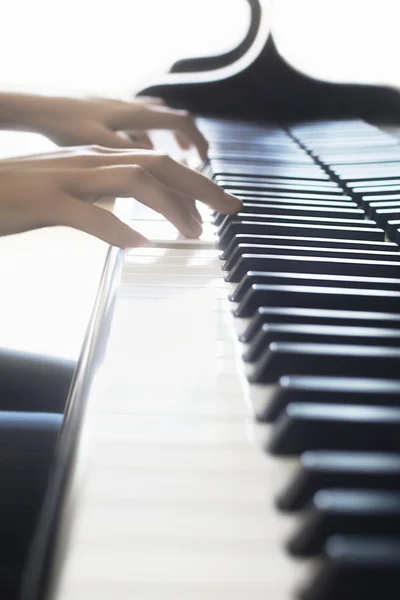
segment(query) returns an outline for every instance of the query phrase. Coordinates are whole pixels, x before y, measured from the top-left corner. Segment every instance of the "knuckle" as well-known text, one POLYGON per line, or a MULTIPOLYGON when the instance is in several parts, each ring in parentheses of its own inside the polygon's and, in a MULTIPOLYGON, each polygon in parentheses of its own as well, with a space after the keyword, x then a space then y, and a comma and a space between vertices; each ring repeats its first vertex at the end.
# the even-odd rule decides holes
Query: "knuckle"
POLYGON ((152 162, 153 166, 159 167, 164 168, 162 167, 167 167, 172 164, 173 160, 169 154, 165 153, 157 153, 153 155, 152 162))
POLYGON ((104 152, 105 150, 105 148, 98 144, 93 144, 88 147, 89 152, 90 152, 94 154, 100 154, 104 152))
POLYGON ((138 183, 142 182, 146 180, 148 175, 146 170, 141 166, 137 165, 133 165, 128 167, 127 171, 129 174, 130 179, 134 182, 138 183))

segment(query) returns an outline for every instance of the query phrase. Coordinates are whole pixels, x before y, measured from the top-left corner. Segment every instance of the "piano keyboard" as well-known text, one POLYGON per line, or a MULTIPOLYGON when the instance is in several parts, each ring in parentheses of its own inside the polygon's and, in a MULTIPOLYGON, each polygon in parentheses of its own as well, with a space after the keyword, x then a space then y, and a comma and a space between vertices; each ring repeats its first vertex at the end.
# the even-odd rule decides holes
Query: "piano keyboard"
POLYGON ((311 123, 284 128, 209 120, 200 122, 211 143, 209 176, 244 200, 242 213, 227 217, 205 213, 205 232, 199 241, 178 239, 171 227, 137 204, 132 226, 156 241, 154 247, 126 252, 114 319, 104 362, 92 384, 78 454, 85 463, 85 476, 76 470, 67 506, 77 506, 72 519, 65 509, 61 532, 68 540, 60 576, 54 583, 52 599, 65 600, 139 599, 144 600, 287 600, 354 600, 397 597, 400 589, 400 409, 398 405, 400 345, 400 147, 394 138, 361 121, 311 123))

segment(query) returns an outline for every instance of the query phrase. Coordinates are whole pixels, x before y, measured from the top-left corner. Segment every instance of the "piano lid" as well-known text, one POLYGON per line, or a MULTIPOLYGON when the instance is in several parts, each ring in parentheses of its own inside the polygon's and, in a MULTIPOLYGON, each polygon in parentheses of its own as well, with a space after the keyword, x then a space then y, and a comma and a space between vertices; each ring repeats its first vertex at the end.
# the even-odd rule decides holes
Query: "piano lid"
POLYGON ((251 16, 248 32, 238 46, 229 52, 218 56, 183 60, 175 63, 164 79, 141 90, 138 95, 150 95, 163 97, 170 105, 189 109, 194 113, 206 115, 210 114, 228 117, 297 120, 354 115, 368 118, 395 121, 399 119, 400 97, 397 91, 388 86, 360 84, 342 84, 319 80, 302 73, 287 62, 279 52, 271 28, 271 8, 269 0, 247 0, 250 6, 251 16))

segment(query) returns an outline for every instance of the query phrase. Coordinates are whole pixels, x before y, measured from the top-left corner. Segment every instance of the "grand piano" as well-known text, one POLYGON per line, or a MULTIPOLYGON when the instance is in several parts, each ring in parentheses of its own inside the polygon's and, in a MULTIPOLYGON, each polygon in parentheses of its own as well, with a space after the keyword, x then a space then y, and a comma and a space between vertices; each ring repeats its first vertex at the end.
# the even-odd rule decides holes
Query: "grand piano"
MULTIPOLYGON (((397 138, 400 109, 399 93, 390 87, 331 83, 310 78, 291 67, 278 53, 265 1, 248 0, 251 14, 248 33, 236 48, 220 56, 183 60, 174 64, 163 80, 140 91, 193 111, 210 143, 209 161, 202 171, 244 200, 242 213, 229 217, 204 211, 204 234, 199 241, 178 239, 167 223, 137 204, 129 208, 128 220, 156 240, 155 247, 124 252, 109 248, 77 366, 67 382, 52 369, 51 385, 69 387, 65 420, 43 509, 22 580, 21 600, 226 600, 248 599, 354 600, 399 598, 400 585, 400 250, 400 146, 397 138)), ((128 210, 117 200, 116 211, 128 210)))

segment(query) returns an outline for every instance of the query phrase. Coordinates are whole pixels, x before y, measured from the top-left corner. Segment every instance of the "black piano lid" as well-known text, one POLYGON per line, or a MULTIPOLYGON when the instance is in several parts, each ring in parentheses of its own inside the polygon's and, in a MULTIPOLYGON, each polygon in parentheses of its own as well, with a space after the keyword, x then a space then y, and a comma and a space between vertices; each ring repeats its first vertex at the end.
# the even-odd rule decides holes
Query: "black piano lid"
POLYGON ((183 60, 174 64, 170 73, 161 82, 141 90, 138 95, 162 97, 171 106, 182 107, 200 115, 210 115, 250 119, 268 119, 297 121, 312 118, 352 117, 356 115, 368 119, 389 119, 393 122, 399 122, 400 97, 397 91, 389 87, 360 84, 338 84, 317 80, 302 73, 289 65, 279 53, 269 26, 270 18, 265 0, 247 0, 251 10, 250 27, 244 39, 234 50, 220 56, 183 60))

